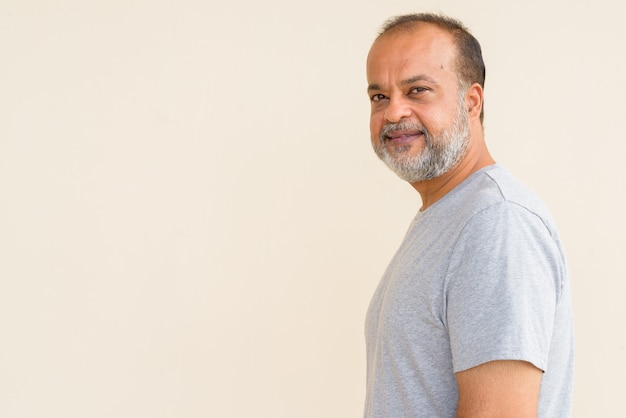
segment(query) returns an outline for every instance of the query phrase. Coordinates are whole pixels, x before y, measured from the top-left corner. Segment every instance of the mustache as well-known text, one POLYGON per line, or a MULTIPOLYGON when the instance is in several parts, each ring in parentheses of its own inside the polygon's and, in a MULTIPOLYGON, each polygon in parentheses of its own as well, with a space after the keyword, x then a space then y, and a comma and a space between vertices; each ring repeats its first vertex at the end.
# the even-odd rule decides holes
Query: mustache
POLYGON ((379 135, 380 142, 383 143, 387 140, 387 136, 392 132, 397 131, 416 131, 422 133, 427 140, 429 137, 429 133, 427 129, 422 125, 418 123, 414 122, 404 121, 405 122, 393 123, 389 123, 384 126, 381 131, 379 135))

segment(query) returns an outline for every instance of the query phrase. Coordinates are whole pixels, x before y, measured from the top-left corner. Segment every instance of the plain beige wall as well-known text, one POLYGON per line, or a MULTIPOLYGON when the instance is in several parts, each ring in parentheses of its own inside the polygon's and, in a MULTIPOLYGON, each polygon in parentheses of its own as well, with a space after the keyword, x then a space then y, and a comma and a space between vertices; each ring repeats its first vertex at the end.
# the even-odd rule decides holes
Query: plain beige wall
POLYGON ((303 3, 290 0, 68 1, 3 0, 0 12, 0 415, 5 418, 142 417, 360 417, 365 379, 363 320, 372 291, 420 203, 417 194, 388 171, 370 150, 363 60, 380 23, 391 15, 414 11, 442 11, 462 19, 482 42, 487 66, 486 135, 494 156, 545 199, 557 220, 569 258, 574 290, 577 354, 574 417, 622 417, 626 367, 626 317, 624 187, 626 64, 622 5, 615 1, 403 1, 321 0, 303 3))

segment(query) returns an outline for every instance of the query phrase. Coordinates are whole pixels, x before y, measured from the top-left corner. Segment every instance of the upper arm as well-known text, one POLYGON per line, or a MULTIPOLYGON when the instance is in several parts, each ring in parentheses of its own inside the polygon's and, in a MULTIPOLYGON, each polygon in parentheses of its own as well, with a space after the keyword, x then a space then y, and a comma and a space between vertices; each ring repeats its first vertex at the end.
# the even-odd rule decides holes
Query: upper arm
POLYGON ((467 370, 456 373, 459 394, 457 414, 457 418, 486 418, 490 417, 507 418, 524 418, 537 417, 538 401, 542 375, 542 371, 528 362, 512 360, 498 360, 485 363, 467 370))
POLYGON ((529 362, 539 369, 546 370, 560 288, 560 254, 544 225, 533 215, 515 205, 506 203, 495 205, 479 213, 468 223, 451 256, 446 278, 443 315, 450 339, 454 371, 459 372, 495 360, 516 360, 529 362))

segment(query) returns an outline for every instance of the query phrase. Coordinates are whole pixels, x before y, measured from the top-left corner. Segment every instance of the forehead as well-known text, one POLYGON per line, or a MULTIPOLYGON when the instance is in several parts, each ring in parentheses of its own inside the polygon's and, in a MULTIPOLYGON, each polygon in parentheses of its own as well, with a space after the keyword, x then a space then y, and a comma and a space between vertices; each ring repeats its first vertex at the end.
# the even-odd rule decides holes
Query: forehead
POLYGON ((402 77, 413 76, 423 74, 437 79, 441 78, 446 79, 452 76, 456 79, 456 72, 455 67, 457 54, 457 50, 451 34, 431 24, 419 24, 409 28, 402 27, 393 29, 376 40, 370 50, 367 60, 367 76, 369 82, 382 82, 376 78, 402 77))

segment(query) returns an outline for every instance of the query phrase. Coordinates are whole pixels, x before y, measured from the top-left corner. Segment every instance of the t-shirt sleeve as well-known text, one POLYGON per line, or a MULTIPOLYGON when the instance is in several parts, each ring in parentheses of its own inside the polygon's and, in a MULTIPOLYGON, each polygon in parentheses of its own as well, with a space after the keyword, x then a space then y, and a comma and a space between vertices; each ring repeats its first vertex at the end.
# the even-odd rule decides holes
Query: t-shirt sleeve
POLYGON ((525 360, 542 370, 546 370, 557 301, 559 297, 564 268, 558 247, 541 218, 519 205, 505 201, 489 207, 474 215, 466 225, 455 244, 446 276, 445 291, 445 319, 450 338, 454 372, 462 371, 490 361, 499 360, 525 360))

